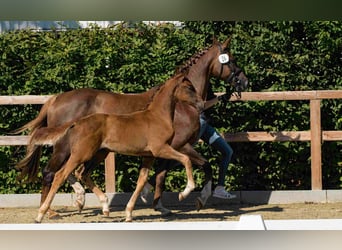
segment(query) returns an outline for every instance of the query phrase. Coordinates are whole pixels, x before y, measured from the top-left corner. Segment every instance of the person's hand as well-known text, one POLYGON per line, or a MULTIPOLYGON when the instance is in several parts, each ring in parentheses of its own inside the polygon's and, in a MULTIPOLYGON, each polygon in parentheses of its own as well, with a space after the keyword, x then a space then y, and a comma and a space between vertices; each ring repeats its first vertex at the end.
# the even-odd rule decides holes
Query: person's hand
POLYGON ((217 97, 219 101, 227 102, 230 98, 230 95, 226 93, 217 97))

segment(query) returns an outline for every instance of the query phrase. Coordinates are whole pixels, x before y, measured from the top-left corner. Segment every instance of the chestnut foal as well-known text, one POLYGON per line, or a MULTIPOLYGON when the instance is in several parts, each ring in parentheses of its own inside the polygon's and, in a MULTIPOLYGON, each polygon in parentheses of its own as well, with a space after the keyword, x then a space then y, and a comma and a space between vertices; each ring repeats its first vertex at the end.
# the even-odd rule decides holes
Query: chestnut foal
MULTIPOLYGON (((187 176, 187 186, 179 195, 179 200, 185 199, 195 187, 195 185, 192 174, 192 165, 188 156, 172 148, 170 144, 175 133, 173 126, 173 119, 176 102, 184 102, 195 107, 200 112, 203 108, 203 100, 197 93, 194 87, 188 79, 183 74, 179 74, 165 82, 155 94, 146 109, 129 114, 124 115, 104 114, 97 113, 83 118, 75 122, 64 125, 54 128, 41 128, 35 131, 31 138, 30 144, 36 146, 46 144, 53 145, 55 150, 49 162, 58 162, 64 166, 56 172, 51 188, 45 200, 39 210, 36 222, 40 223, 51 204, 54 197, 58 189, 72 172, 80 165, 92 159, 95 154, 100 151, 111 151, 123 154, 137 156, 144 156, 150 159, 157 157, 176 160, 180 162, 185 167, 187 176)), ((137 199, 147 180, 149 168, 145 168, 140 174, 138 180, 136 188, 129 201, 126 207, 126 221, 132 221, 132 213, 137 199)))

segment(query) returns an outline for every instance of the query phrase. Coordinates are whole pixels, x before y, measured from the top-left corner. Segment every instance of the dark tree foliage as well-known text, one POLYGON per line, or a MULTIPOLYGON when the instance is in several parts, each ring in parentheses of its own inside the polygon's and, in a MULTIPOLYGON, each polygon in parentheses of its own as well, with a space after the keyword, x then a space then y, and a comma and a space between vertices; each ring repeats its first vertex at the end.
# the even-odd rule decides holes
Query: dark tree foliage
MULTIPOLYGON (((73 89, 87 87, 127 93, 141 92, 164 81, 174 74, 176 68, 197 52, 211 45, 214 36, 221 41, 232 35, 230 50, 251 82, 248 91, 334 90, 342 88, 341 68, 342 64, 342 23, 337 21, 287 22, 191 22, 187 21, 182 28, 167 24, 157 26, 147 25, 137 22, 130 25, 122 24, 104 29, 94 26, 90 28, 64 31, 37 32, 24 30, 0 34, 0 95, 56 94, 73 89)), ((275 190, 310 189, 310 144, 303 142, 286 142, 278 143, 260 142, 258 143, 231 143, 234 150, 233 160, 230 165, 226 185, 233 190, 275 190)), ((213 108, 211 116, 212 124, 222 132, 256 131, 309 130, 309 103, 305 101, 271 102, 260 101, 219 104, 213 108)), ((15 181, 17 174, 14 165, 25 154, 25 147, 8 147, 0 147, 0 193, 34 193, 40 191, 40 182, 29 184, 19 184, 15 181)), ((341 170, 342 162, 341 142, 324 142, 322 147, 323 163, 323 188, 337 189, 342 186, 341 170)), ((11 106, 0 106, 0 134, 4 135, 31 120, 38 114, 41 105, 25 105, 11 106)), ((116 160, 117 191, 132 191, 138 176, 139 158, 117 155, 116 160)), ((327 130, 342 130, 341 100, 328 100, 322 102, 322 129, 327 130)), ((166 190, 177 191, 185 186, 185 174, 183 168, 177 168, 169 173, 166 182, 166 190)), ((217 163, 220 156, 206 144, 195 146, 214 166, 217 179, 217 163)), ((92 175, 97 184, 103 187, 104 181, 104 169, 101 165, 92 175)), ((199 188, 204 177, 202 171, 196 167, 194 173, 197 184, 199 188)), ((216 82, 212 79, 215 91, 223 91, 225 87, 223 82, 216 82)), ((41 168, 45 165, 50 156, 47 148, 41 160, 41 168)), ((71 191, 67 184, 62 191, 71 191)))

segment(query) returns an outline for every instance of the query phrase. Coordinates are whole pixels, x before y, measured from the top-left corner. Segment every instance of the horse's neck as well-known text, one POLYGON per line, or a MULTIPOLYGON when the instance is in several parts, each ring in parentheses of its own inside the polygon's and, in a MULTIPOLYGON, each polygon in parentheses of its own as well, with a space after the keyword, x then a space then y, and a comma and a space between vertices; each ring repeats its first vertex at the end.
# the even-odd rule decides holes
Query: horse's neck
POLYGON ((211 74, 211 64, 213 60, 213 54, 210 50, 204 54, 201 58, 199 58, 197 62, 191 66, 190 66, 188 71, 187 76, 194 86, 198 94, 204 99, 206 98, 207 90, 209 82, 209 78, 211 74))

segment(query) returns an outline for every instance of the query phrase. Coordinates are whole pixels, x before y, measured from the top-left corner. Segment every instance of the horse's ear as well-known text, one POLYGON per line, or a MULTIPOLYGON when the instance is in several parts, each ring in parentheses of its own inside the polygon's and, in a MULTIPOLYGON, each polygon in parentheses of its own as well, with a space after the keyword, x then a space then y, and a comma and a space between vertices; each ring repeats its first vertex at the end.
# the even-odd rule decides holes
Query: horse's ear
POLYGON ((229 37, 224 41, 223 46, 225 48, 229 47, 231 40, 232 36, 229 37))
POLYGON ((187 76, 184 76, 182 82, 186 82, 185 81, 192 83, 191 82, 187 76))
POLYGON ((218 42, 217 37, 216 39, 215 35, 212 36, 212 39, 213 43, 212 41, 213 45, 217 44, 218 42))

